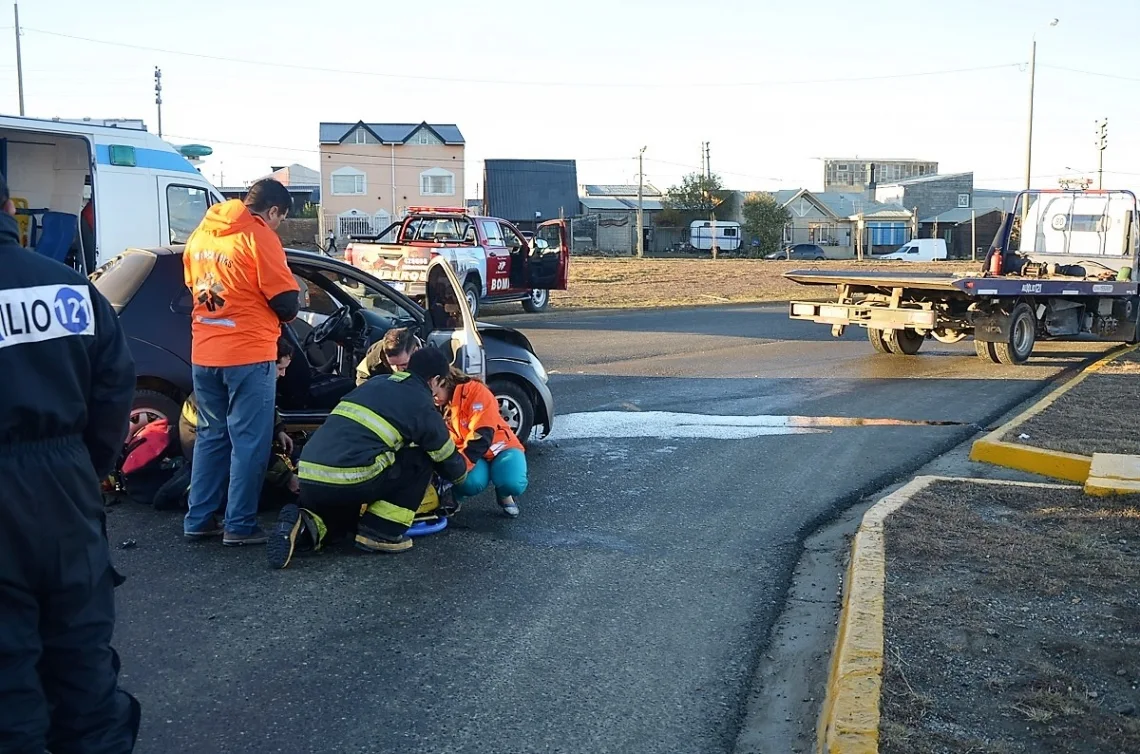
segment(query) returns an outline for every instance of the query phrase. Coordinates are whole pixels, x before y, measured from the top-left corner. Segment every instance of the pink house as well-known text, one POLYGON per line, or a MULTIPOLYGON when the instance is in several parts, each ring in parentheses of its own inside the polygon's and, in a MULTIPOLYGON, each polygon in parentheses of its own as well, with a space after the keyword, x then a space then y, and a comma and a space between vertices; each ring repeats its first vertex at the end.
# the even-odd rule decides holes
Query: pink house
POLYGON ((415 206, 464 206, 464 138, 455 124, 399 124, 361 123, 320 123, 320 155, 322 236, 334 230, 338 237, 379 232, 415 206))

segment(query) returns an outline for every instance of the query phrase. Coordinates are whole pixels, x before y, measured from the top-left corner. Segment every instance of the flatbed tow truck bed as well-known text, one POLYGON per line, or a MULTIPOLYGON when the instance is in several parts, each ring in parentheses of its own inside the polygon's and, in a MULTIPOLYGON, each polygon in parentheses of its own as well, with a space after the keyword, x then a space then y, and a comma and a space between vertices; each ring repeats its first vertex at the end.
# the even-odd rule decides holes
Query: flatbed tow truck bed
POLYGON ((895 272, 870 271, 861 272, 814 270, 793 270, 783 276, 805 286, 828 285, 853 289, 874 289, 888 293, 897 288, 924 291, 957 292, 969 297, 1036 295, 1053 296, 1136 296, 1140 286, 1137 282, 1104 281, 1067 277, 1047 278, 1008 276, 956 276, 939 273, 919 273, 902 274, 895 272))

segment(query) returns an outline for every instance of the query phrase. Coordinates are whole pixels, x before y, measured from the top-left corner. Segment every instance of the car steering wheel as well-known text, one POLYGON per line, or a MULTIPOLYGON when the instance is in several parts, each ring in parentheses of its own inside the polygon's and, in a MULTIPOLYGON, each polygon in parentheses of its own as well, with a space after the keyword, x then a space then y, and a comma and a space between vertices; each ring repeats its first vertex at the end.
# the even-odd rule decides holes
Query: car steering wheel
POLYGON ((341 308, 312 330, 310 334, 313 343, 319 345, 331 339, 335 339, 334 336, 340 334, 347 324, 352 314, 351 309, 346 306, 341 308))

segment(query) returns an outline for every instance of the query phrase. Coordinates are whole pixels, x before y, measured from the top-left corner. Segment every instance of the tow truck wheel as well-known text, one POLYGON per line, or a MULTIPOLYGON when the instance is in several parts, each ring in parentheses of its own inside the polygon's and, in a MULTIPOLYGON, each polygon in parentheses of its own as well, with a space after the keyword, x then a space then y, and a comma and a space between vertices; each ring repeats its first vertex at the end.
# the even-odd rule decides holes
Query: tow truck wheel
POLYGON ((994 350, 993 343, 975 339, 974 344, 977 357, 984 361, 994 363, 999 363, 998 359, 994 350))
POLYGON ((1036 327, 1036 319, 1032 308, 1027 303, 1019 303, 1013 310, 1009 318, 1008 334, 1005 341, 993 344, 994 352, 998 361, 1003 364, 1010 365, 1020 365, 1027 361, 1035 345, 1036 327))
POLYGON ((967 335, 966 331, 949 329, 936 329, 931 332, 934 339, 943 344, 954 344, 964 340, 967 335))
POLYGON ((913 330, 904 330, 896 329, 889 331, 886 335, 886 344, 892 354, 911 356, 917 354, 925 340, 925 336, 919 334, 913 330))
POLYGON ((883 354, 890 354, 891 352, 886 342, 884 330, 873 328, 867 328, 867 333, 868 339, 876 352, 883 354))

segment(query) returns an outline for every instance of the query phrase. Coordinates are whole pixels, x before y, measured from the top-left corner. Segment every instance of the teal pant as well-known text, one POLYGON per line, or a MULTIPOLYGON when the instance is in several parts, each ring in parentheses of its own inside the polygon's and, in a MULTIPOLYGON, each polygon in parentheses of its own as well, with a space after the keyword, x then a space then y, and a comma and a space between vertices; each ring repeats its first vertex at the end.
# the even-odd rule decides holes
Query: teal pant
POLYGON ((472 497, 481 493, 490 485, 495 486, 497 499, 518 496, 525 492, 528 486, 526 457, 524 452, 515 448, 510 448, 500 453, 490 462, 480 459, 469 472, 465 480, 452 489, 457 497, 472 497))

